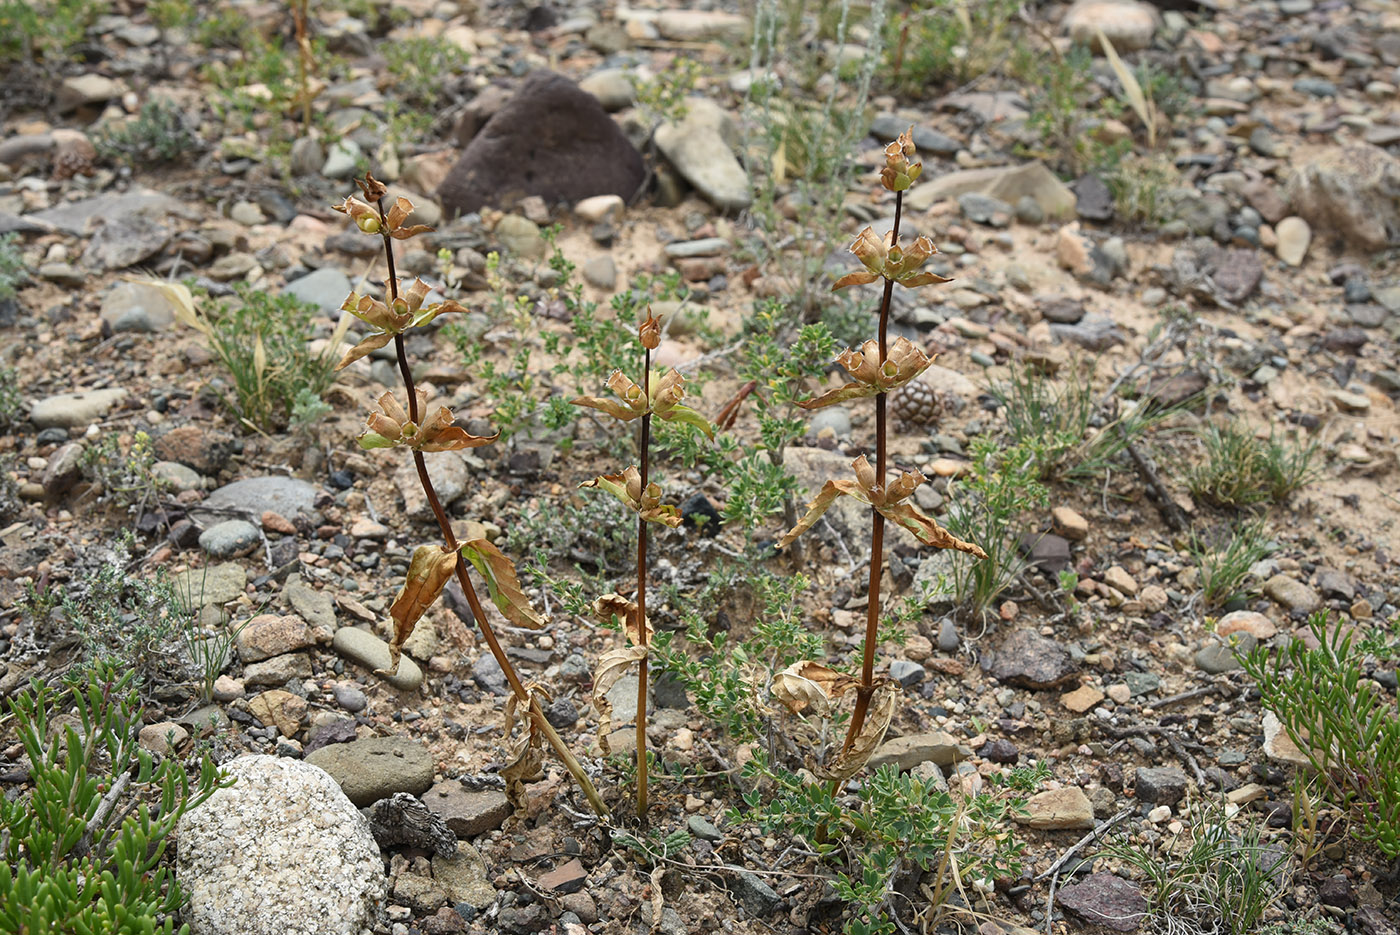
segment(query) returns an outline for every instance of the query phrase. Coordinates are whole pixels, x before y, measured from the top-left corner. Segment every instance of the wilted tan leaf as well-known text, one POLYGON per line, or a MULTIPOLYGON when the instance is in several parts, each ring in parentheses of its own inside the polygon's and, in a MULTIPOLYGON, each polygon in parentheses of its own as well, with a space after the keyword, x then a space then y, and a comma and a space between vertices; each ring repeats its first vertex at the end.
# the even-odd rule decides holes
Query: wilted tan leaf
POLYGON ((858 684, 858 679, 812 661, 802 661, 792 665, 774 675, 770 689, 773 695, 794 713, 800 713, 809 707, 815 716, 826 717, 830 716, 830 703, 858 684))
POLYGON ((599 726, 598 731, 599 743, 605 755, 611 753, 607 738, 611 730, 612 705, 607 698, 607 694, 633 664, 647 657, 647 648, 639 646, 628 646, 609 651, 600 656, 594 678, 594 685, 592 702, 599 715, 599 726))
POLYGON ((460 547, 462 556, 467 559, 486 581, 491 600, 513 624, 529 629, 540 629, 547 621, 534 611, 518 580, 514 566, 495 545, 482 537, 465 541, 460 547))
POLYGON ((913 504, 905 502, 891 505, 876 506, 880 513, 893 522, 907 530, 923 543, 936 548, 961 551, 972 555, 980 559, 986 559, 987 555, 983 549, 973 543, 958 539, 940 525, 932 518, 919 511, 913 504))
POLYGON ((651 919, 650 932, 655 933, 661 931, 662 919, 662 913, 664 908, 663 881, 666 869, 664 864, 658 863, 652 870, 649 876, 651 895, 651 919))
POLYGON ((648 620, 646 624, 646 640, 642 639, 640 615, 638 604, 616 593, 608 593, 597 599, 592 606, 596 617, 603 625, 611 625, 615 617, 622 620, 629 643, 633 645, 642 645, 649 641, 653 631, 648 620))
MULTIPOLYGON (((525 807, 524 783, 538 781, 543 775, 543 736, 532 714, 527 709, 523 733, 512 745, 510 739, 514 726, 517 709, 522 701, 513 691, 506 701, 504 714, 505 722, 504 738, 508 747, 508 763, 498 771, 505 783, 507 796, 518 816, 525 807)), ((552 698, 545 688, 531 683, 525 688, 533 701, 547 702, 552 698)))
POLYGON ((840 495, 844 495, 856 497, 864 502, 868 502, 860 488, 855 482, 847 480, 831 480, 826 482, 817 496, 809 505, 806 513, 791 530, 787 532, 777 544, 778 549, 784 549, 801 534, 811 528, 840 495))
POLYGON ((827 764, 813 767, 813 771, 819 778, 844 782, 861 770, 883 740, 892 720, 900 690, 899 683, 886 679, 877 683, 864 724, 850 746, 842 751, 827 764))
POLYGON ((391 669, 381 670, 376 674, 392 675, 397 672, 402 645, 412 633, 419 618, 436 600, 452 575, 457 561, 457 554, 443 545, 424 545, 415 550, 404 583, 389 610, 395 624, 394 634, 389 646, 391 657, 391 669))

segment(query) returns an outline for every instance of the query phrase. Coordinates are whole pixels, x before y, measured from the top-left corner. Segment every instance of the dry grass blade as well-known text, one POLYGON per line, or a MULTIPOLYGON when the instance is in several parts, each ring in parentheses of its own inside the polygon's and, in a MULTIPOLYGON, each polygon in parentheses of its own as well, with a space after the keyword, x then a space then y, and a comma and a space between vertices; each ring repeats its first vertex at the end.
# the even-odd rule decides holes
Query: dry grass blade
POLYGON ((1137 78, 1119 56, 1101 28, 1096 27, 1096 37, 1113 71, 1123 87, 1129 102, 1147 130, 1149 148, 1155 148, 1155 109, 1147 98, 1137 78))

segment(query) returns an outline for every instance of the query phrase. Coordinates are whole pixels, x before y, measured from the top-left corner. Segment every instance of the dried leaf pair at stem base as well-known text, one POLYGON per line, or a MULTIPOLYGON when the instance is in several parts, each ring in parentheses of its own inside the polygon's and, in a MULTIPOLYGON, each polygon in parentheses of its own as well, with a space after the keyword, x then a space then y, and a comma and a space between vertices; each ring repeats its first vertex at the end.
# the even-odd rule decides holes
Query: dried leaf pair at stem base
MULTIPOLYGON (((773 695, 796 714, 808 711, 817 717, 830 717, 836 701, 844 695, 859 690, 859 679, 812 661, 804 661, 795 664, 775 675, 771 688, 773 695)), ((845 781, 861 769, 881 743, 892 720, 900 690, 899 684, 888 678, 873 683, 870 707, 860 732, 848 741, 844 748, 825 765, 808 764, 814 774, 823 779, 845 781)))
POLYGON ((912 288, 933 283, 942 283, 952 281, 929 271, 919 272, 920 267, 932 256, 939 251, 928 237, 920 236, 908 247, 893 243, 893 230, 882 238, 875 234, 872 228, 866 227, 848 248, 867 269, 850 273, 837 280, 832 287, 833 292, 848 286, 869 284, 883 278, 908 288, 912 288))
POLYGON ((467 312, 459 303, 450 300, 424 305, 424 301, 432 288, 420 279, 416 279, 389 303, 351 292, 340 308, 374 329, 349 351, 336 366, 337 371, 366 356, 374 350, 384 347, 395 337, 414 327, 425 325, 441 314, 467 312))
MULTIPOLYGON (((535 718, 526 713, 524 717, 525 729, 513 745, 510 739, 514 728, 516 711, 521 701, 513 691, 506 700, 504 713, 505 725, 503 741, 507 744, 509 762, 498 771, 504 782, 506 794, 517 815, 523 812, 525 805, 525 784, 543 778, 544 764, 543 734, 535 718)), ((552 698, 544 687, 532 683, 526 687, 532 702, 543 708, 552 698)))
POLYGON ((644 520, 676 528, 682 524, 682 518, 676 506, 660 503, 661 487, 653 482, 642 488, 640 473, 637 467, 629 466, 622 474, 602 475, 580 484, 580 488, 597 488, 608 492, 630 509, 639 513, 644 520))
POLYGON ((838 355, 837 360, 848 372, 853 380, 816 398, 798 403, 801 408, 811 410, 833 405, 854 399, 872 397, 902 386, 922 374, 933 362, 924 352, 903 336, 896 338, 888 350, 885 361, 881 364, 879 342, 875 340, 866 340, 859 351, 850 348, 838 355))
MULTIPOLYGON (((677 371, 672 369, 664 373, 653 372, 649 382, 650 396, 644 389, 618 370, 613 371, 606 385, 622 402, 600 397, 581 397, 571 400, 572 404, 600 410, 623 422, 629 422, 650 413, 663 420, 689 425, 699 429, 713 440, 713 426, 696 411, 679 403, 684 397, 684 377, 677 371)), ((643 329, 643 339, 647 332, 643 329)))
MULTIPOLYGON (((415 550, 404 583, 389 610, 394 624, 394 633, 390 645, 391 667, 376 674, 392 675, 397 672, 403 644, 411 635, 419 619, 436 601, 455 572, 459 552, 444 545, 423 545, 415 550)), ((479 538, 466 541, 460 547, 460 555, 473 565, 485 580, 492 601, 513 624, 530 629, 540 629, 546 622, 532 608, 519 583, 513 564, 489 540, 479 538)))
POLYGON ((601 623, 611 624, 615 618, 621 618, 629 645, 601 654, 595 675, 592 702, 599 715, 599 744, 605 754, 611 754, 608 735, 611 731, 612 706, 606 695, 634 664, 646 658, 649 650, 642 643, 643 627, 648 641, 653 631, 648 621, 643 620, 638 603, 615 593, 609 593, 596 600, 593 606, 595 616, 601 623))
MULTIPOLYGON (((491 436, 474 436, 454 424, 454 416, 448 408, 440 406, 430 415, 426 415, 421 425, 415 425, 390 391, 379 396, 378 403, 381 413, 373 413, 367 417, 366 430, 357 436, 357 441, 363 449, 394 447, 406 447, 425 452, 436 452, 484 446, 497 440, 499 432, 491 436)), ((419 388, 416 392, 418 412, 427 414, 426 391, 419 388)))
POLYGON ((958 550, 985 560, 986 554, 978 545, 958 539, 907 500, 926 479, 920 472, 906 472, 886 489, 863 454, 852 463, 857 480, 828 480, 815 499, 809 504, 807 513, 778 543, 778 549, 786 548, 799 535, 812 527, 839 496, 848 496, 870 505, 886 518, 906 529, 924 544, 938 548, 958 550))

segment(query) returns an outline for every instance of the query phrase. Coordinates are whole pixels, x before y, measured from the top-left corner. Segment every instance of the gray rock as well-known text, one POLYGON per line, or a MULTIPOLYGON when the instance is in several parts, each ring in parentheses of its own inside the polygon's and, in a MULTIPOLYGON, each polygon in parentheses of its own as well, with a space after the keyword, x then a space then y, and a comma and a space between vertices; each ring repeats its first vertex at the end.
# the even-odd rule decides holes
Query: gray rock
POLYGON ((292 144, 289 161, 291 174, 298 177, 313 175, 322 169, 326 161, 326 154, 319 141, 310 137, 301 137, 292 144))
POLYGON ((500 696, 508 694, 510 690, 508 681, 500 664, 489 650, 483 650, 472 667, 472 677, 478 686, 489 693, 500 696))
POLYGON ((141 189, 119 194, 106 194, 71 202, 64 202, 58 206, 26 217, 43 224, 50 225, 71 236, 82 236, 89 233, 89 226, 99 219, 140 215, 159 218, 172 213, 196 218, 200 216, 169 196, 149 189, 141 189))
POLYGON ((782 905, 782 900, 773 888, 756 875, 744 870, 738 870, 729 882, 730 889, 744 908, 751 914, 760 918, 769 916, 782 905))
POLYGON ((316 590, 303 582, 299 575, 293 575, 288 578, 282 592, 283 600, 313 627, 321 627, 333 633, 337 627, 334 604, 329 593, 316 590))
MULTIPOLYGON (((391 661, 389 644, 375 635, 355 627, 343 627, 335 631, 332 643, 332 650, 377 674, 389 668, 391 661)), ((394 688, 405 691, 416 691, 421 685, 424 677, 421 668, 406 654, 401 654, 397 671, 394 675, 380 676, 394 688)))
POLYGON ((251 523, 244 520, 233 519, 218 523, 205 530, 199 537, 199 545, 210 557, 218 559, 228 559, 247 554, 259 545, 262 538, 259 529, 251 523))
POLYGON ((354 174, 363 153, 359 145, 350 138, 342 138, 332 145, 321 168, 321 174, 329 179, 345 179, 354 174))
POLYGON ((330 935, 358 935, 375 924, 387 887, 380 853, 365 819, 323 770, 296 760, 259 755, 238 757, 222 766, 238 782, 213 794, 204 804, 183 814, 177 826, 176 878, 190 900, 184 918, 199 935, 289 935, 302 932, 330 935))
POLYGON ((469 790, 458 781, 450 780, 435 784, 422 797, 429 810, 444 820, 449 828, 461 841, 499 828, 512 813, 513 809, 504 793, 498 790, 469 790))
POLYGON ((1139 802, 1155 805, 1174 805, 1185 796, 1188 776, 1178 767, 1140 767, 1136 769, 1135 795, 1139 802))
POLYGON ((1057 895, 1057 901, 1062 908, 1086 923, 1102 925, 1119 932, 1136 932, 1147 915, 1148 905, 1139 885, 1106 872, 1097 872, 1060 890, 1057 895))
POLYGON ((890 676, 904 688, 909 689, 921 683, 926 677, 925 669, 921 664, 907 660, 897 660, 890 662, 890 676))
POLYGON ((367 707, 368 699, 364 692, 354 685, 338 684, 332 690, 337 703, 343 709, 351 713, 359 713, 367 707))
POLYGON ((1266 595, 1292 612, 1307 614, 1314 612, 1322 606, 1321 598, 1313 589, 1285 574, 1276 574, 1264 583, 1263 590, 1266 595))
POLYGON ((1052 324, 1050 328, 1053 336, 1061 342, 1076 344, 1090 351, 1102 352, 1125 342, 1125 337, 1110 317, 1104 314, 1091 312, 1086 314, 1081 320, 1074 324, 1052 324))
POLYGON ((808 434, 814 436, 818 435, 825 429, 829 428, 837 438, 849 438, 852 430, 851 415, 850 410, 844 406, 829 406, 817 410, 810 418, 808 424, 808 434))
POLYGON ((449 858, 434 855, 431 862, 433 880, 445 890, 454 905, 465 903, 479 910, 485 909, 495 902, 497 892, 491 882, 491 875, 482 857, 475 847, 468 843, 458 841, 456 856, 449 858))
POLYGON ((1294 171, 1288 185, 1288 194, 1297 214, 1309 222, 1314 229, 1338 236, 1353 246, 1368 251, 1376 251, 1400 242, 1400 160, 1378 147, 1362 143, 1300 147, 1289 158, 1294 171))
POLYGON ((1015 205, 1015 214, 1018 221, 1030 225, 1040 225, 1045 219, 1045 213, 1039 202, 1033 196, 1023 195, 1017 201, 1015 205))
POLYGON ((1013 212, 1012 206, 999 198, 973 191, 961 194, 957 198, 963 216, 976 223, 985 224, 996 227, 1007 227, 1013 212))
POLYGON ((251 521, 259 521, 264 512, 271 511, 293 520, 299 512, 310 512, 314 503, 316 491, 314 486, 301 479, 275 475, 262 477, 248 478, 225 485, 212 492, 200 505, 206 510, 194 509, 191 517, 200 523, 213 523, 226 519, 226 514, 209 512, 213 510, 240 512, 251 521))
POLYGON ((913 141, 920 154, 931 154, 945 156, 953 156, 964 147, 962 143, 944 134, 922 125, 916 120, 906 119, 897 114, 889 113, 880 113, 872 120, 869 132, 883 143, 891 142, 913 126, 913 141))
POLYGON ((656 29, 662 37, 670 40, 695 42, 714 41, 742 42, 747 36, 750 26, 748 18, 738 14, 717 11, 693 9, 669 9, 660 11, 655 20, 656 29))
POLYGON ((1218 674, 1240 668, 1240 662, 1236 659, 1233 649, 1217 640, 1211 640, 1199 649, 1193 657, 1197 667, 1210 674, 1218 674))
POLYGON ((82 478, 81 462, 86 449, 81 442, 70 442, 60 447, 50 455, 41 480, 45 493, 51 496, 60 496, 72 488, 82 478))
POLYGON ((398 792, 420 795, 433 785, 434 764, 432 755, 424 745, 411 738, 400 736, 370 738, 324 747, 307 756, 306 762, 326 770, 356 806, 364 807, 398 792))
POLYGON ((956 651, 960 643, 960 639, 956 625, 951 617, 944 617, 940 622, 936 645, 939 650, 946 653, 950 653, 956 651))
POLYGON ((222 605, 235 600, 243 594, 247 581, 246 571, 237 563, 227 562, 216 565, 187 570, 172 577, 172 585, 177 599, 183 608, 194 610, 211 605, 222 605))
POLYGON ((636 95, 635 86, 623 68, 605 68, 586 77, 579 82, 577 87, 596 98, 603 109, 611 113, 633 105, 636 95))
POLYGON ((1318 570, 1316 578, 1318 587, 1324 594, 1330 597, 1351 601, 1356 596, 1356 584, 1354 579, 1347 573, 1328 567, 1323 567, 1318 570))
POLYGON ((869 761, 871 770, 887 764, 894 764, 902 771, 912 770, 921 763, 930 762, 942 768, 951 767, 954 763, 972 756, 971 748, 960 743, 951 735, 943 731, 933 731, 886 740, 876 751, 869 761))
POLYGON ((143 262, 161 251, 170 240, 173 229, 151 216, 133 214, 107 217, 99 228, 89 239, 83 255, 83 264, 89 268, 105 271, 118 270, 143 262))
POLYGON ((708 819, 700 815, 691 815, 687 820, 687 827, 691 834, 703 840, 714 842, 722 841, 725 835, 708 819))
POLYGON ((537 260, 543 258, 547 245, 538 225, 524 217, 512 213, 500 219, 493 233, 495 238, 508 254, 525 259, 537 260))
MULTIPOLYGON (((443 506, 449 506, 464 494, 471 479, 471 473, 460 453, 454 451, 425 453, 424 457, 439 499, 443 506)), ((430 510, 413 463, 406 460, 394 472, 393 481, 404 502, 406 514, 417 517, 429 514, 430 510)))
POLYGON ((994 197, 1012 205, 1024 197, 1033 197, 1047 217, 1065 219, 1074 217, 1076 200, 1073 192, 1039 161, 1032 161, 1023 165, 962 170, 922 180, 905 195, 905 210, 922 211, 943 200, 953 199, 966 192, 977 192, 994 197))
POLYGON ((109 388, 54 395, 34 403, 30 415, 30 421, 39 429, 54 427, 72 428, 85 427, 100 420, 110 408, 128 394, 124 388, 109 388))
POLYGON ((332 267, 323 267, 307 275, 286 284, 282 292, 318 309, 321 313, 338 316, 342 305, 352 287, 349 278, 339 269, 332 267))
POLYGON ((113 331, 152 331, 165 330, 174 320, 174 305, 162 290, 153 285, 137 282, 120 282, 104 296, 100 313, 102 319, 110 325, 113 331))
POLYGON ((666 256, 672 258, 706 257, 719 255, 727 252, 730 247, 729 241, 720 237, 712 237, 694 240, 674 242, 666 245, 663 249, 666 256))
POLYGON ((312 633, 304 620, 294 615, 279 616, 274 614, 260 614, 242 625, 235 640, 236 648, 240 659, 245 663, 257 662, 273 657, 307 648, 314 644, 312 633))
POLYGON ((580 271, 585 281, 597 288, 607 291, 615 288, 617 280, 617 270, 615 262, 610 255, 604 254, 587 260, 582 266, 580 271))
POLYGON ((726 140, 733 133, 730 118, 713 102, 703 98, 691 98, 686 101, 687 115, 678 122, 665 122, 658 127, 653 137, 657 147, 682 176, 715 206, 727 211, 742 210, 752 203, 752 192, 748 176, 726 140))
POLYGON ((1073 680, 1079 668, 1067 651, 1056 643, 1033 630, 1019 629, 1008 635, 997 650, 991 668, 992 676, 1003 683, 1035 690, 1043 690, 1059 687, 1073 680))
POLYGON ((278 687, 286 684, 294 679, 309 679, 312 675, 312 666, 307 653, 295 652, 275 656, 259 662, 249 664, 244 667, 243 679, 247 687, 278 687))
POLYGON ((82 288, 86 284, 88 273, 68 263, 60 262, 47 262, 40 265, 36 271, 39 278, 65 288, 74 289, 82 288))

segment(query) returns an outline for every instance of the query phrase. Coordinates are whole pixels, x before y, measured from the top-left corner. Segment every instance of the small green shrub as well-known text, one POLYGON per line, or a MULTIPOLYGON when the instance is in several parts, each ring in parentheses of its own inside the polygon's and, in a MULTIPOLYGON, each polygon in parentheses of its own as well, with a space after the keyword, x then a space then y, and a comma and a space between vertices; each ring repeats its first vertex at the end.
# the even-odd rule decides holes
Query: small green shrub
POLYGON ((191 307, 184 309, 180 320, 203 333, 213 354, 225 365, 232 380, 235 396, 224 401, 246 427, 261 431, 279 430, 299 418, 304 420, 335 381, 334 366, 339 357, 338 346, 351 317, 347 315, 320 353, 310 350, 315 308, 289 295, 272 295, 240 283, 235 300, 219 302, 206 316, 191 307))
POLYGON ((0 302, 4 302, 15 298, 18 288, 27 282, 27 270, 18 243, 18 235, 14 233, 0 234, 0 302))
POLYGON ((1225 526, 1223 534, 1209 540, 1203 538, 1193 529, 1190 534, 1188 549, 1198 569, 1203 602, 1209 608, 1220 607, 1239 597, 1248 595, 1247 580, 1251 568, 1275 548, 1266 533, 1263 520, 1225 526))
POLYGON ((1200 436, 1204 451, 1202 460, 1186 465, 1183 471, 1186 483, 1193 495, 1216 506, 1240 508, 1263 502, 1283 502, 1315 477, 1312 462, 1318 448, 1316 443, 1299 446, 1272 432, 1267 440, 1258 438, 1253 432, 1238 424, 1207 425, 1200 436))
POLYGON ((1115 212, 1119 219, 1153 228, 1172 219, 1171 203, 1166 197, 1167 192, 1180 184, 1179 174, 1171 160, 1163 155, 1155 154, 1146 156, 1130 155, 1124 157, 1106 176, 1105 181, 1113 195, 1115 212))
POLYGON ((1028 564, 1020 549, 1020 535, 1025 527, 1025 513, 1045 506, 1049 501, 1049 491, 1038 481, 1038 456, 1034 450, 1022 444, 1003 448, 985 439, 974 444, 972 476, 949 484, 946 526, 955 536, 978 543, 989 557, 979 561, 960 552, 950 553, 951 585, 955 600, 969 619, 983 621, 994 600, 1012 586, 1028 564))
POLYGON ((1048 52, 1026 46, 1017 47, 1011 71, 1026 85, 1029 107, 1026 127, 1040 139, 1036 153, 1064 175, 1075 177, 1091 171, 1110 174, 1124 155, 1131 150, 1131 142, 1126 139, 1108 143, 1102 141, 1092 132, 1095 113, 1114 118, 1121 106, 1116 99, 1104 96, 1094 81, 1092 71, 1093 56, 1087 47, 1077 44, 1068 53, 1048 52))
POLYGON ((886 22, 885 65, 881 70, 895 90, 910 97, 925 98, 951 84, 960 85, 993 69, 1009 51, 1016 38, 1011 28, 1019 7, 1017 0, 983 0, 974 4, 961 0, 922 0, 886 22))
POLYGON ((1122 405, 1115 399, 1111 410, 1094 399, 1091 382, 1072 369, 1063 384, 1054 387, 1044 375, 1029 368, 1012 367, 1006 379, 992 384, 989 390, 1002 412, 1010 445, 1023 447, 1031 456, 1029 467, 1041 481, 1091 481, 1101 479, 1119 455, 1172 412, 1138 404, 1125 412, 1117 411, 1122 405))
POLYGON ((175 916, 186 900, 164 861, 171 831, 185 812, 202 804, 215 790, 228 784, 206 756, 193 783, 176 757, 167 757, 158 764, 136 742, 142 714, 133 686, 134 674, 104 663, 58 692, 36 681, 8 705, 30 765, 30 792, 16 799, 0 798, 0 932, 64 932, 145 935, 188 931, 188 925, 175 926, 175 916), (54 723, 49 719, 55 709, 74 710, 80 725, 54 723))
POLYGON ((187 125, 183 115, 173 101, 146 101, 137 117, 107 130, 97 141, 98 152, 104 158, 122 162, 134 168, 154 164, 173 163, 186 159, 198 149, 199 140, 187 125))
POLYGON ((1157 845, 1131 843, 1125 838, 1102 849, 1098 855, 1123 862, 1134 869, 1143 882, 1152 922, 1175 925, 1172 930, 1212 931, 1230 935, 1245 935, 1254 931, 1265 911, 1285 893, 1291 877, 1292 854, 1286 845, 1272 843, 1265 838, 1263 816, 1256 814, 1230 821, 1219 804, 1198 803, 1189 807, 1183 816, 1185 827, 1180 836, 1161 838, 1157 845))
POLYGON ((150 436, 145 431, 138 431, 125 449, 117 435, 108 435, 84 451, 80 461, 83 476, 89 481, 101 486, 101 501, 111 503, 125 512, 141 512, 144 506, 154 501, 159 491, 159 483, 153 472, 155 457, 150 436))
POLYGON ((446 83, 464 72, 470 62, 470 56, 460 45, 441 37, 417 37, 382 43, 378 50, 385 56, 387 73, 393 80, 394 93, 402 106, 414 110, 435 110, 441 101, 446 83))
POLYGON ((23 421, 24 399, 20 392, 17 371, 13 368, 0 366, 0 429, 8 430, 18 426, 23 421))
POLYGON ((1294 638, 1286 648, 1277 651, 1262 645, 1238 657, 1247 674, 1257 683, 1263 708, 1275 714, 1288 736, 1314 767, 1329 797, 1353 814, 1352 834, 1375 846, 1391 861, 1400 856, 1400 773, 1394 766, 1400 756, 1400 723, 1394 701, 1378 683, 1363 675, 1363 657, 1350 630, 1332 622, 1326 611, 1311 616, 1308 626, 1319 647, 1310 650, 1303 640, 1294 638))
POLYGON ((50 619, 78 638, 78 655, 73 665, 76 671, 87 672, 108 664, 132 673, 144 684, 167 680, 181 637, 182 618, 173 585, 163 577, 143 578, 131 573, 131 555, 136 541, 128 530, 87 572, 64 585, 51 585, 47 593, 31 595, 27 608, 35 617, 50 619))
POLYGON ((86 37, 87 30, 109 5, 104 0, 3 0, 0 4, 0 62, 13 62, 62 59, 86 37))
POLYGON ((972 907, 974 898, 986 899, 996 880, 1018 877, 1024 848, 1012 833, 1010 819, 1024 810, 1024 799, 1008 779, 979 795, 953 795, 939 778, 921 778, 889 765, 881 766, 862 784, 857 805, 845 806, 828 787, 804 781, 800 777, 757 757, 745 765, 743 775, 753 784, 765 779, 772 786, 752 789, 743 796, 745 809, 732 812, 731 821, 754 821, 764 833, 785 832, 800 838, 828 862, 841 867, 834 882, 835 893, 849 906, 843 932, 847 935, 891 935, 902 928, 895 923, 895 885, 902 879, 921 870, 924 875, 920 888, 930 913, 922 917, 929 926, 972 907), (950 903, 956 895, 963 899, 961 907, 950 903))

